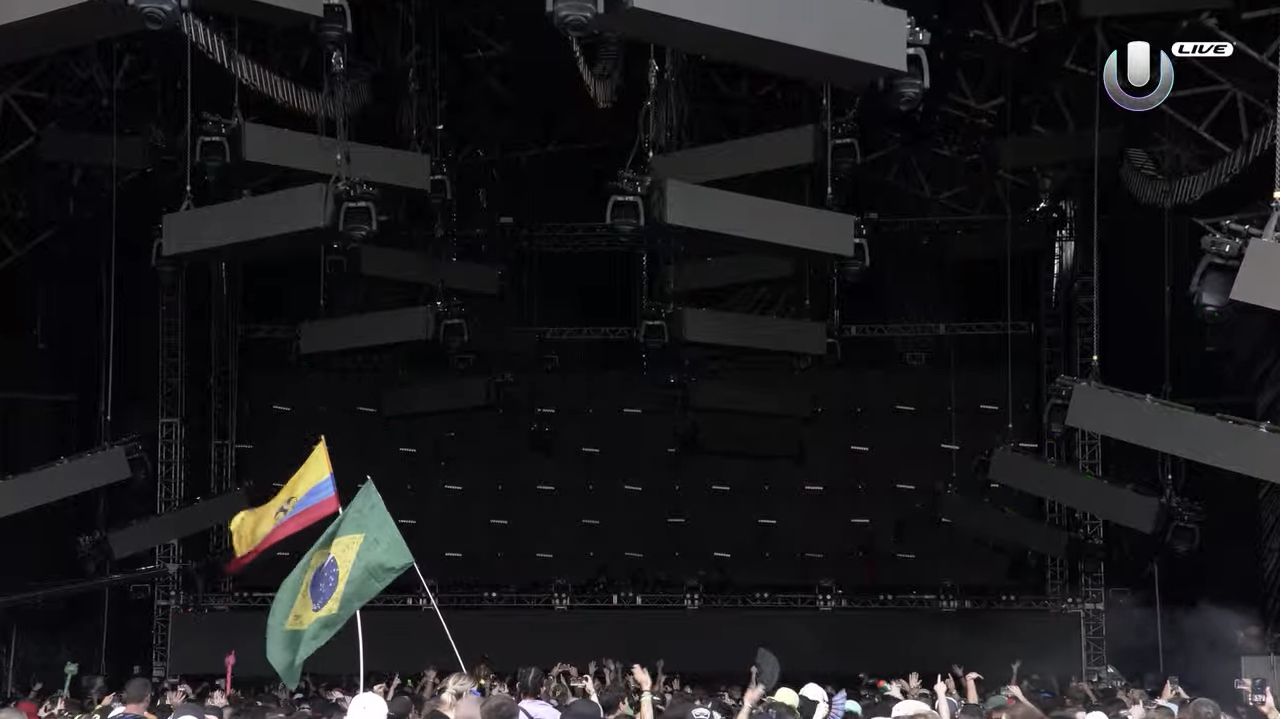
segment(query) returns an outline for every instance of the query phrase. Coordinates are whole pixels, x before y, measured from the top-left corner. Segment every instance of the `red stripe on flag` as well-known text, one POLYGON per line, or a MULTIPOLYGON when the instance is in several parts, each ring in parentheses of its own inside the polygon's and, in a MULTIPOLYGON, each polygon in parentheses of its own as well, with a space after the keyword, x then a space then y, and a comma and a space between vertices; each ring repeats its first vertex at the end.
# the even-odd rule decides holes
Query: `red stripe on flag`
POLYGON ((245 554, 229 561, 224 570, 228 574, 235 574, 276 543, 304 529, 319 520, 340 510, 337 495, 332 495, 304 509, 273 528, 257 545, 245 554))

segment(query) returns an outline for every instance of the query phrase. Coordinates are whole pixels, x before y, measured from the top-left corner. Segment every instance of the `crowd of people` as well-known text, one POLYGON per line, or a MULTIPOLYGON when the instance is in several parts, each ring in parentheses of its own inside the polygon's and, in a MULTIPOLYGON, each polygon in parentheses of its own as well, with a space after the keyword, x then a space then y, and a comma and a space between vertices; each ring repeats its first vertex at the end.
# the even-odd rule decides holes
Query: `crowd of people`
POLYGON ((499 675, 486 666, 442 677, 432 668, 413 678, 394 677, 365 689, 305 678, 293 691, 279 685, 265 692, 226 691, 222 679, 197 686, 176 681, 158 687, 146 678, 129 679, 119 691, 93 690, 82 697, 43 693, 39 684, 25 697, 0 710, 0 719, 1281 719, 1269 688, 1261 695, 1247 688, 1225 705, 1207 697, 1193 698, 1173 678, 1151 691, 1114 681, 1105 683, 1072 682, 1060 691, 1053 681, 1035 675, 1020 679, 1018 662, 1009 681, 991 682, 958 666, 929 680, 916 674, 897 680, 875 679, 862 674, 852 687, 840 688, 805 682, 798 690, 762 677, 754 666, 741 685, 711 685, 665 675, 662 661, 653 673, 638 664, 628 668, 607 660, 581 668, 562 663, 548 670, 526 666, 511 676, 499 675))

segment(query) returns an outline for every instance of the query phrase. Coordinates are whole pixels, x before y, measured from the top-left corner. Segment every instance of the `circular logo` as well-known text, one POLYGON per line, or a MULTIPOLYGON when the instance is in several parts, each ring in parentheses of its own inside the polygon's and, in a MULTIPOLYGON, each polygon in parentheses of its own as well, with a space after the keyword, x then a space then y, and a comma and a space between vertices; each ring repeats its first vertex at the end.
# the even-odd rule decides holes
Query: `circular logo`
MULTIPOLYGON (((1114 50, 1107 58, 1102 71, 1104 87, 1109 97, 1121 108, 1136 112, 1144 112, 1156 108, 1166 100, 1172 91, 1174 78, 1172 61, 1165 51, 1159 49, 1159 75, 1156 88, 1147 95, 1136 97, 1131 95, 1121 87, 1118 74, 1118 51, 1114 50)), ((1133 42, 1127 51, 1127 74, 1132 80, 1136 77, 1142 78, 1139 82, 1146 84, 1148 61, 1146 55, 1148 48, 1146 42, 1133 42), (1135 57, 1142 52, 1143 58, 1135 57)))
POLYGON ((333 597, 338 586, 340 575, 339 563, 331 553, 326 559, 313 573, 308 586, 308 592, 313 612, 319 612, 333 597))

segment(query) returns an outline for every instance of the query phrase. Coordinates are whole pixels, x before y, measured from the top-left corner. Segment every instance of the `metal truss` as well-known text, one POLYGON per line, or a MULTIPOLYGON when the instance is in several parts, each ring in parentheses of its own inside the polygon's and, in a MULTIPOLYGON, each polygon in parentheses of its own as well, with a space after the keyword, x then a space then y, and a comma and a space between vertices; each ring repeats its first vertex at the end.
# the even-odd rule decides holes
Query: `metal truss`
POLYGON ((635 341, 637 337, 637 329, 633 327, 524 327, 514 330, 519 333, 536 335, 540 339, 554 341, 635 341))
MULTIPOLYGON (((1065 348, 1063 299, 1060 292, 1064 278, 1071 273, 1071 260, 1075 255, 1077 212, 1075 201, 1066 200, 1061 203, 1063 224, 1055 231, 1054 248, 1044 272, 1041 297, 1042 357, 1042 392, 1046 409, 1056 399, 1052 394, 1052 389, 1064 371, 1065 348)), ((1068 597, 1069 574, 1066 559, 1060 556, 1047 556, 1045 568, 1046 594, 1052 597, 1068 597)), ((1068 458, 1062 437, 1051 432, 1050 421, 1043 422, 1043 455, 1050 463, 1061 464, 1068 458)), ((1068 529, 1069 523, 1068 509, 1059 502, 1048 500, 1044 503, 1047 524, 1055 528, 1068 529)))
MULTIPOLYGON (((238 294, 234 285, 235 277, 227 262, 222 261, 211 264, 211 291, 209 317, 210 329, 210 432, 210 494, 215 497, 231 490, 234 486, 236 406, 238 366, 238 294)), ((212 530, 209 537, 210 557, 225 557, 230 547, 230 535, 227 526, 219 526, 212 530)), ((231 577, 224 577, 219 582, 219 591, 231 591, 231 577)))
MULTIPOLYGON (((932 595, 891 595, 847 596, 838 594, 800 593, 749 593, 720 595, 681 593, 537 593, 517 594, 483 593, 442 593, 436 595, 437 604, 445 608, 465 608, 638 609, 785 609, 833 611, 867 610, 984 611, 1001 610, 1070 613, 1080 611, 1078 606, 1061 598, 1040 597, 973 598, 932 595)), ((205 594, 202 609, 233 609, 271 606, 275 598, 273 593, 205 594)), ((432 605, 424 594, 382 594, 365 605, 372 607, 430 610, 432 605)))
MULTIPOLYGON (((159 275, 159 373, 158 432, 156 478, 156 513, 161 516, 179 508, 185 494, 185 268, 180 264, 162 261, 157 267, 159 275)), ((155 565, 168 568, 168 572, 156 581, 153 593, 152 634, 152 677, 159 680, 167 677, 171 619, 181 592, 181 575, 178 568, 182 561, 182 547, 177 540, 156 546, 155 565)))
POLYGON ((525 229, 521 234, 521 239, 527 248, 541 252, 586 252, 619 251, 640 252, 665 246, 665 243, 648 232, 624 233, 606 223, 555 223, 540 225, 525 229))
POLYGON ((840 338, 882 337, 886 338, 903 337, 936 336, 1003 335, 1009 334, 1028 335, 1034 332, 1034 324, 1027 322, 1009 322, 993 321, 991 322, 895 324, 864 324, 842 325, 839 332, 840 338))
MULTIPOLYGON (((1086 546, 1078 566, 1080 586, 1083 674, 1090 679, 1104 675, 1107 665, 1106 604, 1106 553, 1103 521, 1091 514, 1080 511, 1077 516, 1079 530, 1086 546)), ((1073 322, 1075 345, 1075 369, 1079 377, 1097 378, 1099 366, 1098 350, 1099 320, 1095 312, 1096 284, 1092 243, 1075 242, 1077 272, 1073 290, 1073 322)), ((1098 433, 1076 430, 1074 434, 1078 470, 1088 476, 1099 478, 1103 476, 1102 441, 1098 433)))

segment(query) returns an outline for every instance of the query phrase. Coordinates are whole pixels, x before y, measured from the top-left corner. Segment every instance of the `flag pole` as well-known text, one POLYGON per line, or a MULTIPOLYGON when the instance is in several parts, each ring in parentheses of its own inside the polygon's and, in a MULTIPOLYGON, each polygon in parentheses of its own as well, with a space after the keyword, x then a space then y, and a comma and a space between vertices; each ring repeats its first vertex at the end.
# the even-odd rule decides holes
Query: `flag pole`
MULTIPOLYGON (((358 666, 359 672, 358 685, 360 694, 364 692, 365 670, 365 666, 363 646, 363 629, 360 609, 357 608, 355 615, 358 644, 358 666)), ((339 504, 337 512, 340 518, 343 512, 341 504, 339 504)), ((325 442, 325 436, 321 435, 321 443, 325 442)))
POLYGON ((424 577, 415 559, 413 565, 414 569, 430 601, 432 606, 440 621, 453 651, 458 661, 461 671, 465 673, 468 671, 466 666, 461 657, 460 653, 444 618, 439 606, 424 577))

